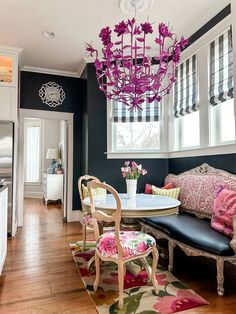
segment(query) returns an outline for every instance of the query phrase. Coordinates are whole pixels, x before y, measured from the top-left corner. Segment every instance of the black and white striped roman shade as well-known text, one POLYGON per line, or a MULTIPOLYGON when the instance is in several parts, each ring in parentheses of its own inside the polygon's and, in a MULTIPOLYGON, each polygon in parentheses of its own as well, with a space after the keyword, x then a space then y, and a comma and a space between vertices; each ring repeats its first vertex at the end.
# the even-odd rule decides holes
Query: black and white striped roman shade
POLYGON ((194 55, 186 60, 176 68, 176 80, 174 88, 174 114, 175 118, 179 118, 179 117, 198 111, 199 107, 197 98, 198 94, 197 73, 197 64, 196 55, 194 55))
POLYGON ((160 108, 161 104, 160 103, 156 101, 151 103, 147 103, 142 106, 142 110, 129 110, 129 107, 124 105, 118 101, 114 101, 113 104, 113 115, 112 113, 113 122, 117 123, 122 122, 120 123, 141 122, 155 122, 160 120, 160 108))
POLYGON ((233 97, 233 63, 232 40, 232 29, 230 28, 210 44, 210 71, 209 94, 209 101, 212 106, 214 106, 227 100, 233 97))

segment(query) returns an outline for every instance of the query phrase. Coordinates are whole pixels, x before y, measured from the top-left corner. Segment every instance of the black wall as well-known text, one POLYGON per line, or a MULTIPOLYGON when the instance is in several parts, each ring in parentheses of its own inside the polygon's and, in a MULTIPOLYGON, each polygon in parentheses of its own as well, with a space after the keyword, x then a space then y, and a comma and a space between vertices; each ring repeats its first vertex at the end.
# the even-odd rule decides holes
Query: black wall
POLYGON ((77 182, 78 178, 81 174, 81 128, 82 124, 81 117, 82 99, 83 91, 83 87, 80 79, 60 76, 29 72, 21 71, 21 86, 20 107, 26 109, 31 109, 53 111, 67 112, 74 113, 74 140, 73 165, 69 165, 69 167, 73 167, 73 208, 75 209, 80 208, 80 201, 78 192, 77 187, 77 182), (39 91, 42 85, 43 84, 48 82, 52 81, 60 85, 63 89, 66 95, 65 99, 61 105, 55 108, 51 108, 42 102, 39 96, 39 91))

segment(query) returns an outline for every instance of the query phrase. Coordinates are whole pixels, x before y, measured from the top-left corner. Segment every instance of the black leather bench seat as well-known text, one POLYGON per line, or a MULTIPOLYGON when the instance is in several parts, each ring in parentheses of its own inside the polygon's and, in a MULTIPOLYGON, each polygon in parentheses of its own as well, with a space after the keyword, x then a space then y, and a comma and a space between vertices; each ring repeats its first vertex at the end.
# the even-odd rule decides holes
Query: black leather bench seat
POLYGON ((151 226, 161 231, 166 234, 171 238, 198 249, 218 255, 225 256, 230 256, 235 254, 229 243, 231 239, 224 235, 218 232, 211 228, 209 221, 198 218, 184 213, 179 213, 181 214, 175 215, 142 219, 142 221, 151 226))

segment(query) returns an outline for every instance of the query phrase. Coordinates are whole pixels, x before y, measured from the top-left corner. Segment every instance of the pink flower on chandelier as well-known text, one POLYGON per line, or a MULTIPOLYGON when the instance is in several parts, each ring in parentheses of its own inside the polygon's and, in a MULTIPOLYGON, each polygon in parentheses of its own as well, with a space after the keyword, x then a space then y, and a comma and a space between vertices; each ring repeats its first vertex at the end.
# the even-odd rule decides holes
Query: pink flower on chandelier
POLYGON ((109 27, 104 27, 101 31, 99 35, 103 45, 101 54, 89 43, 86 49, 90 56, 95 56, 95 61, 96 73, 100 89, 104 92, 107 98, 121 102, 124 105, 128 106, 130 110, 137 109, 142 109, 142 104, 148 104, 154 101, 160 102, 164 96, 170 92, 172 86, 176 80, 175 73, 176 67, 180 60, 181 51, 188 44, 188 40, 183 37, 178 41, 167 25, 163 23, 159 23, 157 36, 152 40, 158 53, 151 57, 146 53, 152 48, 146 44, 148 37, 154 33, 153 26, 148 22, 137 25, 135 19, 126 21, 122 21, 116 25, 113 32, 109 27), (117 37, 115 41, 112 38, 112 32, 117 37))

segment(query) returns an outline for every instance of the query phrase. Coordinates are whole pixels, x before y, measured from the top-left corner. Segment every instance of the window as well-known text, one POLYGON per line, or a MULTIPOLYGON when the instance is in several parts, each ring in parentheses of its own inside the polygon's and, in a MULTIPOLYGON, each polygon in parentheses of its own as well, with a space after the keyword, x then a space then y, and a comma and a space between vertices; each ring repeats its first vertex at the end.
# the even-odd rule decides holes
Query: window
POLYGON ((195 54, 193 56, 184 61, 181 65, 177 67, 176 74, 177 80, 174 87, 174 116, 175 148, 176 150, 198 146, 200 145, 199 113, 198 89, 197 72, 197 59, 195 54))
POLYGON ((154 151, 161 150, 161 133, 160 110, 160 103, 155 102, 143 107, 143 110, 133 110, 131 111, 119 102, 113 102, 112 123, 112 152, 143 151, 154 151))
POLYGON ((211 127, 210 132, 210 136, 211 144, 214 145, 229 143, 235 141, 235 123, 234 112, 233 89, 233 63, 232 40, 232 31, 229 27, 223 34, 212 41, 209 47, 209 95, 211 127))
POLYGON ((41 179, 40 173, 41 171, 40 144, 41 138, 41 126, 40 121, 36 121, 30 122, 27 121, 25 124, 25 182, 30 183, 40 183, 41 179))
POLYGON ((235 129, 234 106, 234 101, 235 100, 231 99, 227 101, 217 105, 210 108, 211 114, 210 118, 211 120, 211 127, 210 131, 211 145, 215 145, 231 143, 235 141, 235 129))

